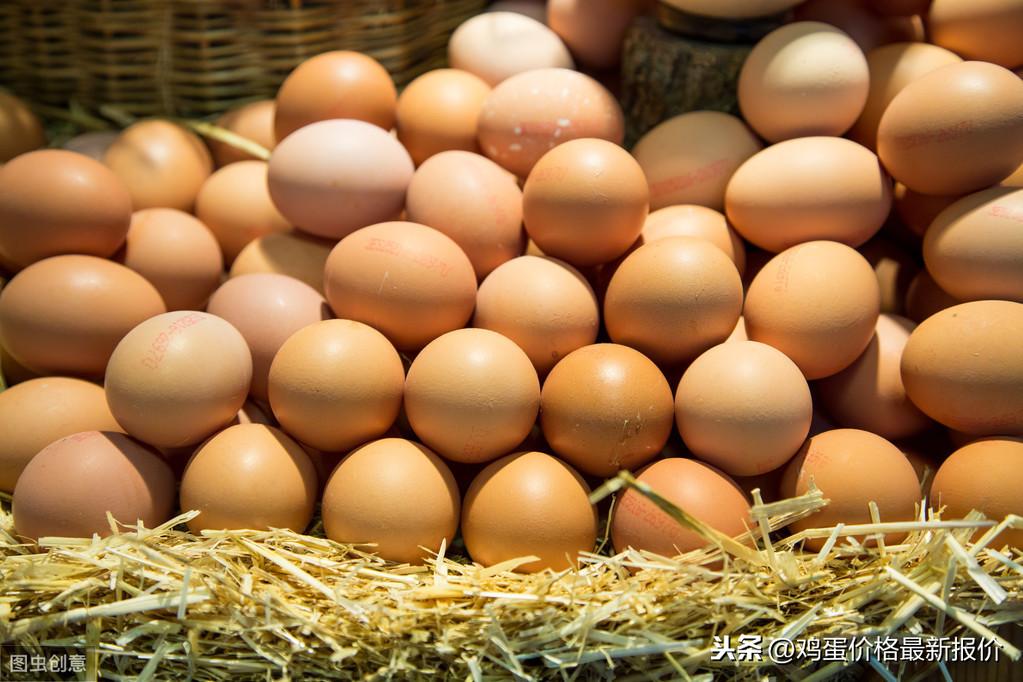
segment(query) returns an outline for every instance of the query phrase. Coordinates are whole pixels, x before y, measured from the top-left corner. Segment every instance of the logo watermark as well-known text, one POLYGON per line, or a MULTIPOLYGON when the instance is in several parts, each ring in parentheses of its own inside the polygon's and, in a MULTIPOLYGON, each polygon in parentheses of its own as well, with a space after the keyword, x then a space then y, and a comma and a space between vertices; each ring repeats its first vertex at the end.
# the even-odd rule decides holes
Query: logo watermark
POLYGON ((711 656, 712 662, 768 662, 782 664, 797 662, 866 662, 872 660, 884 663, 917 662, 998 662, 1001 649, 991 640, 977 637, 923 637, 919 636, 849 637, 831 637, 800 639, 773 638, 766 640, 760 635, 723 635, 713 637, 711 656))
POLYGON ((0 647, 0 680, 17 679, 48 680, 79 679, 81 675, 87 671, 87 650, 77 648, 53 647, 26 648, 8 645, 0 647))

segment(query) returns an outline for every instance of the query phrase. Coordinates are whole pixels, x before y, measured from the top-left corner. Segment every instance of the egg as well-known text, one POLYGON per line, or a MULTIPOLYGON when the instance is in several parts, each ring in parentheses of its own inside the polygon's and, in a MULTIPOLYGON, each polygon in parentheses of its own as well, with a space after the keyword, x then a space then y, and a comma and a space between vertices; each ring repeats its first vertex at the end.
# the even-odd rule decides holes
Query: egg
POLYGON ((633 469, 653 459, 664 447, 672 430, 674 420, 673 397, 668 382, 654 363, 638 351, 622 345, 601 343, 580 348, 568 354, 554 367, 544 382, 541 394, 541 426, 544 436, 556 454, 583 473, 594 476, 611 476, 621 469, 633 469))
POLYGON ((936 44, 958 53, 965 58, 992 62, 1008 68, 1023 66, 1023 45, 1019 39, 1023 28, 1023 3, 1018 0, 972 0, 968 2, 958 2, 954 0, 933 0, 926 15, 926 21, 930 40, 936 44))
POLYGON ((946 208, 959 199, 960 195, 947 196, 922 194, 914 191, 900 183, 896 183, 893 198, 895 212, 903 224, 917 237, 923 237, 927 229, 936 217, 946 208))
MULTIPOLYGON (((267 99, 249 103, 230 109, 217 119, 216 125, 272 151, 276 142, 274 128, 276 105, 275 100, 267 99)), ((222 167, 239 161, 256 160, 252 155, 227 143, 210 138, 208 143, 217 167, 222 167)))
POLYGON ((12 492, 23 469, 36 454, 49 444, 63 437, 85 431, 121 431, 109 410, 102 387, 86 381, 71 378, 53 377, 32 379, 0 392, 0 432, 6 434, 0 444, 0 491, 12 492))
POLYGON ((6 92, 0 92, 0 164, 4 164, 17 156, 42 147, 46 144, 46 136, 41 122, 24 101, 6 92))
POLYGON ((6 382, 6 388, 41 376, 39 373, 25 367, 11 356, 1 344, 0 347, 0 382, 6 382))
POLYGON ((278 144, 298 129, 314 123, 332 119, 352 119, 367 122, 385 131, 394 127, 397 92, 389 73, 381 64, 371 57, 354 51, 340 50, 321 53, 304 61, 282 82, 276 96, 276 109, 274 121, 274 135, 278 144))
POLYGON ((229 274, 231 278, 257 273, 276 273, 292 277, 310 286, 322 294, 324 290, 324 271, 327 260, 336 242, 331 240, 311 236, 295 230, 288 230, 279 232, 271 232, 248 243, 239 253, 232 265, 229 274))
POLYGON ((880 229, 889 214, 892 202, 891 182, 875 155, 864 147, 848 140, 835 137, 804 137, 778 143, 756 154, 739 167, 728 183, 725 199, 727 217, 740 235, 761 248, 776 252, 813 240, 832 240, 856 247, 864 243, 880 229))
POLYGON ((359 544, 374 543, 372 547, 363 548, 391 561, 419 564, 441 548, 442 542, 449 547, 458 528, 460 509, 460 496, 452 472, 439 457, 423 445, 399 438, 384 438, 367 444, 353 451, 338 464, 329 478, 323 495, 322 512, 324 528, 327 537, 337 542, 359 544))
POLYGON ((405 384, 404 408, 411 427, 424 443, 443 457, 452 461, 474 463, 489 461, 507 453, 526 438, 536 420, 540 398, 540 384, 529 357, 509 339, 496 332, 484 329, 460 329, 444 334, 427 345, 412 362, 405 384))
POLYGON ((32 458, 19 478, 13 494, 13 512, 14 530, 18 535, 34 540, 50 536, 87 538, 95 535, 106 536, 114 532, 107 517, 108 512, 120 523, 133 525, 138 522, 151 530, 169 519, 174 508, 175 480, 170 468, 155 452, 121 433, 92 430, 69 435, 48 445, 32 458))
POLYGON ((651 212, 647 217, 640 237, 644 244, 670 237, 686 236, 699 238, 707 241, 717 247, 733 261, 740 275, 744 272, 746 261, 745 244, 720 212, 700 205, 672 205, 651 212))
POLYGON ((268 395, 275 416, 285 430, 304 443, 320 450, 335 452, 348 450, 382 436, 395 422, 401 408, 405 377, 402 361, 394 347, 380 332, 365 324, 350 320, 328 320, 307 325, 290 335, 280 346, 269 368, 268 395))
POLYGON ((131 435, 155 447, 172 448, 197 443, 230 422, 245 403, 252 377, 252 358, 244 337, 232 326, 221 318, 202 312, 179 311, 155 316, 136 326, 117 345, 106 368, 105 387, 108 404, 116 420, 131 435))
POLYGON ((807 436, 812 418, 812 402, 809 387, 798 367, 782 353, 768 345, 751 341, 738 341, 713 347, 696 358, 683 374, 675 397, 675 417, 682 439, 694 455, 731 475, 752 476, 771 471, 785 464, 800 448, 807 436))
POLYGON ((925 37, 923 22, 919 17, 886 15, 878 12, 865 0, 809 0, 796 7, 793 17, 798 21, 817 21, 832 25, 847 33, 866 53, 885 44, 901 42, 923 41, 925 37))
MULTIPOLYGON (((729 478, 711 466, 691 459, 672 457, 654 463, 642 470, 637 479, 649 486, 662 497, 726 536, 734 537, 743 534, 752 524, 749 504, 742 490, 729 478)), ((683 526, 639 492, 630 489, 621 495, 611 520, 611 539, 616 552, 621 552, 631 548, 667 557, 671 557, 708 546, 709 539, 683 526)))
POLYGON ((999 184, 1006 187, 1023 188, 1023 163, 1021 163, 1020 167, 1015 170, 1011 175, 1000 182, 999 184))
POLYGON ((921 270, 911 281, 906 293, 905 308, 907 318, 919 323, 940 311, 963 302, 942 290, 926 270, 921 270))
POLYGON ((106 152, 119 135, 119 131, 104 130, 82 133, 70 139, 62 145, 63 149, 81 154, 100 162, 104 160, 106 152))
POLYGON ((960 300, 1002 299, 1023 302, 1023 193, 1023 189, 994 187, 964 197, 946 208, 933 222, 924 237, 923 254, 927 269, 941 288, 960 300))
POLYGON ((720 249, 703 240, 689 237, 671 237, 645 244, 626 258, 611 278, 604 300, 604 321, 609 335, 614 342, 635 348, 656 362, 667 365, 684 363, 727 338, 734 328, 742 309, 742 283, 734 264, 720 249))
POLYGON ((970 61, 942 67, 916 79, 901 90, 886 108, 878 127, 878 153, 887 170, 910 189, 925 194, 960 195, 994 185, 1014 172, 1023 158, 1023 80, 1006 69, 989 63, 970 61))
POLYGON ((45 374, 67 374, 83 376, 102 376, 114 348, 131 329, 148 318, 165 312, 166 308, 157 289, 140 275, 121 265, 94 256, 64 255, 42 260, 21 271, 0 293, 0 342, 15 359, 29 368, 45 374))
POLYGON ((408 188, 406 210, 408 220, 435 228, 455 241, 465 252, 472 264, 477 278, 482 279, 501 264, 522 254, 525 249, 526 236, 522 224, 522 193, 513 177, 494 162, 480 155, 464 151, 444 151, 430 158, 417 169, 408 188))
POLYGON ((743 314, 749 339, 766 343, 782 351, 800 367, 807 379, 819 379, 836 373, 849 366, 866 348, 873 334, 880 309, 880 295, 877 280, 868 262, 851 248, 836 242, 812 241, 787 249, 774 258, 756 275, 747 292, 743 314))
POLYGON ((480 285, 477 296, 473 326, 497 332, 510 339, 524 351, 539 374, 544 376, 566 354, 596 341, 599 328, 599 308, 593 289, 582 274, 567 263, 546 256, 521 256, 498 266, 480 285))
POLYGON ((905 302, 910 284, 919 271, 918 255, 905 249, 882 233, 876 236, 861 247, 859 251, 873 267, 879 285, 881 297, 881 312, 902 315, 905 310, 905 302))
POLYGON ((620 61, 625 35, 633 19, 640 10, 638 2, 617 0, 549 0, 547 7, 548 25, 564 42, 581 65, 593 69, 608 69, 616 67, 620 61))
POLYGON ((745 322, 741 314, 738 321, 730 334, 723 343, 728 343, 742 341, 749 341, 746 331, 745 322))
POLYGON ((288 276, 274 273, 254 273, 230 279, 214 291, 206 311, 227 321, 242 334, 252 355, 253 370, 250 394, 258 400, 267 400, 267 385, 271 364, 280 347, 293 334, 303 328, 333 316, 322 295, 307 284, 288 276))
POLYGON ((478 131, 479 144, 484 153, 504 168, 523 179, 544 154, 558 145, 578 138, 596 138, 619 144, 624 140, 624 115, 615 97, 595 80, 583 74, 565 68, 545 68, 518 74, 496 86, 485 101, 480 116, 478 131))
POLYGON ((130 223, 132 208, 131 198, 123 182, 101 163, 82 155, 62 150, 47 149, 23 154, 0 167, 0 259, 15 269, 22 268, 42 259, 61 254, 80 254, 109 257, 123 244, 130 223))
POLYGON ((574 63, 568 49, 556 33, 539 21, 519 13, 511 12, 488 12, 468 18, 452 34, 448 43, 448 61, 452 67, 472 73, 493 86, 515 75, 532 70, 550 68, 574 68, 574 63))
POLYGON ((464 327, 472 315, 476 293, 476 276, 469 259, 453 240, 435 229, 409 222, 387 222, 361 229, 340 241, 330 254, 325 267, 325 286, 327 300, 338 317, 364 322, 381 331, 400 350, 418 350, 443 333, 464 327))
MULTIPOLYGON (((1012 438, 989 438, 972 442, 953 452, 939 467, 934 477, 931 488, 932 507, 944 506, 943 519, 962 519, 972 510, 980 511, 990 520, 1000 522, 1009 514, 1023 515, 1023 508, 1019 493, 1023 488, 1023 440, 1012 438)), ((1008 529, 1001 532, 989 546, 994 548, 1006 545, 1017 548, 1023 547, 1023 529, 1008 529)), ((984 532, 978 531, 977 538, 984 532)))
POLYGON ((781 13, 800 3, 803 0, 664 0, 665 5, 688 13, 720 19, 747 19, 767 16, 781 13))
POLYGON ((532 451, 514 453, 490 464, 477 475, 467 491, 463 505, 461 528, 466 547, 473 561, 487 567, 518 558, 534 556, 535 560, 515 566, 517 572, 534 573, 549 569, 558 571, 577 566, 579 552, 593 552, 597 536, 597 514, 589 499, 590 489, 580 475, 566 464, 548 454, 532 451))
POLYGON ((1023 355, 1019 351, 1019 339, 1023 337, 1023 304, 1006 301, 975 301, 946 308, 926 319, 913 331, 903 351, 901 370, 906 393, 916 406, 931 418, 950 428, 978 436, 1023 434, 1023 355))
POLYGON ((170 121, 156 119, 138 122, 126 128, 107 150, 104 161, 129 189, 134 210, 156 207, 176 208, 188 212, 192 212, 198 191, 214 169, 212 158, 206 146, 197 135, 170 121))
POLYGON ((189 310, 203 308, 213 291, 219 285, 223 267, 223 259, 219 244, 212 233, 203 223, 192 216, 176 209, 154 208, 140 210, 133 214, 122 259, 124 265, 146 278, 159 292, 168 310, 189 310))
POLYGON ((738 102, 746 122, 765 139, 775 142, 799 137, 841 135, 851 127, 862 111, 868 95, 869 71, 863 51, 847 34, 831 25, 814 21, 802 21, 783 26, 773 31, 757 43, 742 66, 738 83, 738 102))
POLYGON ((480 152, 476 136, 480 112, 484 101, 492 89, 486 82, 469 72, 456 69, 436 69, 423 74, 407 85, 398 98, 396 116, 396 128, 399 141, 405 146, 417 166, 435 154, 450 150, 480 152))
POLYGON ((305 126, 281 141, 274 150, 269 162, 268 185, 273 203, 290 222, 306 232, 322 237, 340 239, 360 228, 379 222, 396 219, 403 210, 406 192, 414 170, 412 160, 398 141, 385 131, 369 123, 353 120, 327 120, 305 126))
MULTIPOLYGON (((897 447, 882 437, 869 432, 855 429, 836 429, 815 435, 806 442, 800 452, 788 465, 783 477, 781 489, 784 497, 794 497, 807 493, 812 483, 830 503, 822 509, 789 525, 795 533, 812 528, 827 528, 839 524, 852 525, 873 523, 869 503, 876 503, 880 522, 903 522, 916 520, 915 507, 922 495, 914 467, 897 447)), ((813 537, 805 540, 805 547, 813 551, 821 550, 827 537, 813 537)), ((897 544, 905 538, 905 533, 885 533, 884 537, 886 544, 897 544)), ((872 544, 877 541, 871 536, 853 536, 862 543, 872 544)))

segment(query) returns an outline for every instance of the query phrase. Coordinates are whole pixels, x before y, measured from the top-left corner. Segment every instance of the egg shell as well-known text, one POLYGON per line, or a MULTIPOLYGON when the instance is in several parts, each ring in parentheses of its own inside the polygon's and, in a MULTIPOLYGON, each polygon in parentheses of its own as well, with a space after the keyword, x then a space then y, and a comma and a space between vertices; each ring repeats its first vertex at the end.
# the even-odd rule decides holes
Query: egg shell
POLYGON ((123 244, 131 219, 131 198, 123 182, 99 162, 79 154, 62 150, 48 149, 24 154, 0 167, 0 259, 16 270, 42 259, 61 254, 80 254, 109 257, 123 244))
POLYGON ((943 195, 960 195, 994 185, 1014 172, 1023 158, 1023 83, 1019 77, 1006 69, 989 63, 970 61, 942 67, 916 79, 901 90, 886 108, 878 127, 878 153, 887 170, 910 189, 924 194, 943 195))
POLYGON ((338 317, 364 322, 381 331, 400 350, 418 350, 443 333, 463 327, 471 318, 476 296, 476 276, 468 257, 451 238, 432 228, 409 222, 387 222, 361 229, 342 240, 331 252, 325 268, 326 297, 338 317))
POLYGON ((273 273, 255 273, 230 279, 217 289, 209 300, 207 311, 227 321, 239 331, 245 339, 252 354, 253 371, 250 395, 259 400, 267 400, 267 384, 271 363, 282 344, 294 333, 307 326, 334 317, 323 296, 313 288, 291 277, 273 273))
POLYGON ((5 382, 7 387, 9 387, 41 376, 40 373, 25 367, 11 356, 1 344, 0 346, 0 383, 5 382))
POLYGON ((787 249, 767 263, 752 281, 747 292, 743 315, 750 340, 766 343, 782 351, 798 365, 808 379, 819 379, 836 373, 849 366, 864 350, 872 337, 880 309, 880 295, 878 283, 870 264, 854 250, 838 242, 812 241, 787 249))
POLYGON ((46 144, 46 136, 41 122, 24 101, 4 91, 0 96, 0 164, 6 163, 17 156, 42 147, 46 144))
POLYGON ((385 131, 369 123, 353 120, 328 120, 307 125, 279 142, 269 161, 268 187, 273 202, 287 219, 302 230, 318 236, 339 239, 365 226, 398 218, 404 206, 406 192, 414 170, 412 160, 398 141, 385 131))
POLYGON ((992 62, 1008 68, 1015 68, 1023 65, 1023 43, 1019 40, 1023 30, 1023 3, 1018 0, 972 0, 968 2, 957 2, 953 0, 933 0, 926 15, 926 22, 930 40, 936 44, 958 53, 965 58, 992 62))
POLYGON ((479 116, 483 103, 491 89, 486 82, 469 72, 455 69, 435 69, 420 76, 407 85, 398 98, 396 120, 396 128, 399 141, 405 146, 417 166, 435 154, 450 150, 480 152, 476 136, 479 116))
POLYGON ((335 241, 316 237, 294 230, 271 232, 248 243, 234 260, 229 273, 231 278, 257 273, 275 273, 290 276, 310 286, 320 293, 324 293, 324 271, 328 257, 336 244, 335 241))
POLYGON ((805 137, 776 144, 756 154, 739 167, 729 182, 725 197, 726 213, 730 222, 743 237, 763 249, 778 252, 795 245, 815 240, 833 240, 855 247, 869 240, 883 225, 890 211, 892 200, 892 184, 875 155, 864 147, 848 140, 835 137, 805 137))
POLYGON ((946 308, 923 321, 912 333, 903 352, 901 368, 905 389, 910 398, 924 413, 945 426, 978 436, 1023 434, 1023 355, 1019 351, 1023 330, 1023 304, 1006 301, 975 301, 946 308))
POLYGON ((918 324, 941 310, 957 305, 963 302, 942 290, 926 270, 921 270, 912 280, 907 290, 905 304, 906 316, 918 324))
POLYGON ((901 183, 896 183, 893 196, 895 212, 903 224, 917 237, 923 237, 927 229, 936 217, 946 208, 962 197, 958 195, 947 196, 923 194, 912 190, 901 183))
POLYGON ((809 0, 796 7, 793 17, 798 21, 815 21, 827 23, 845 31, 866 53, 885 44, 900 42, 921 41, 925 39, 924 25, 920 17, 894 16, 886 16, 877 12, 865 0, 809 0))
POLYGON ((921 268, 918 263, 918 255, 906 249, 882 233, 876 236, 859 248, 859 251, 873 268, 879 285, 881 297, 881 312, 899 315, 904 314, 906 297, 911 283, 921 268))
POLYGON ((178 447, 197 443, 228 424, 245 402, 252 377, 252 358, 244 337, 230 324, 219 317, 202 312, 179 311, 155 316, 138 325, 121 340, 111 357, 106 372, 105 389, 110 410, 126 432, 145 442, 158 447, 178 447))
POLYGON ((435 228, 455 241, 469 257, 478 279, 482 279, 501 264, 522 254, 525 249, 526 236, 522 224, 522 194, 514 177, 492 161, 480 155, 464 151, 445 151, 429 158, 414 174, 408 189, 406 207, 408 220, 435 228))
POLYGON ((768 16, 783 12, 800 3, 803 0, 664 0, 664 4, 688 13, 721 19, 745 19, 768 16))
POLYGON ((480 285, 477 296, 473 326, 498 332, 515 342, 527 355, 540 375, 546 375, 561 358, 578 348, 595 343, 599 328, 599 308, 593 289, 579 271, 566 263, 546 256, 521 256, 498 266, 480 285))
POLYGON ((289 337, 278 350, 269 371, 269 400, 274 413, 284 429, 304 443, 323 451, 345 451, 382 436, 394 423, 401 407, 405 376, 401 359, 391 343, 379 332, 365 324, 349 320, 327 320, 306 326, 289 337))
POLYGON ((746 263, 745 245, 742 239, 728 223, 724 215, 718 211, 699 205, 672 205, 651 212, 647 217, 641 235, 641 240, 644 244, 670 237, 685 236, 694 237, 706 240, 722 250, 733 262, 740 275, 744 272, 746 263))
POLYGON ((590 489, 580 475, 566 464, 547 454, 533 451, 515 453, 490 464, 477 475, 466 494, 462 511, 462 535, 472 560, 487 567, 507 561, 531 556, 537 559, 514 566, 516 572, 533 573, 549 569, 559 571, 576 566, 579 553, 593 551, 597 535, 597 513, 589 499, 590 489))
MULTIPOLYGON (((876 502, 880 522, 902 522, 916 520, 915 506, 921 499, 919 482, 915 470, 903 453, 889 441, 873 433, 856 429, 836 429, 812 436, 788 465, 784 474, 781 489, 783 497, 794 497, 807 493, 812 482, 830 502, 826 507, 789 525, 794 532, 815 528, 829 528, 837 524, 852 525, 873 523, 869 503, 876 502)), ((803 544, 811 551, 819 551, 828 539, 824 536, 807 538, 803 544)), ((888 533, 883 536, 887 545, 897 544, 905 538, 905 533, 888 533)), ((861 543, 873 544, 877 541, 870 536, 856 535, 861 543)))
POLYGON ((742 341, 749 341, 746 331, 744 318, 740 315, 740 316, 733 330, 723 343, 728 343, 742 341))
MULTIPOLYGON (((216 124, 225 129, 257 144, 268 150, 272 150, 276 142, 274 127, 276 104, 272 98, 253 102, 230 109, 218 118, 216 124)), ((256 160, 254 156, 225 142, 209 139, 208 143, 217 167, 222 167, 239 161, 256 160)))
POLYGON ((14 530, 18 535, 35 540, 47 536, 76 537, 106 536, 112 533, 108 512, 119 522, 134 525, 137 521, 147 528, 155 528, 169 519, 174 507, 175 483, 171 469, 155 452, 121 433, 93 431, 85 431, 62 438, 48 445, 32 458, 20 476, 13 497, 14 530))
POLYGON ((159 292, 140 275, 119 264, 93 256, 63 255, 42 260, 21 271, 0 293, 0 341, 13 357, 28 367, 41 373, 102 376, 114 348, 131 329, 148 318, 166 312, 159 292))
POLYGON ((106 152, 119 135, 119 131, 106 130, 83 133, 72 138, 62 145, 63 149, 84 155, 102 163, 105 157, 106 152))
POLYGON ((365 549, 391 561, 420 564, 445 543, 449 547, 458 528, 460 509, 460 497, 453 475, 443 460, 423 445, 399 438, 384 438, 367 444, 350 453, 333 471, 324 490, 322 512, 325 534, 335 542, 376 545, 365 549))
POLYGON ((197 135, 170 121, 156 119, 138 122, 126 128, 107 150, 104 161, 128 188, 135 210, 156 207, 176 208, 188 212, 192 212, 198 191, 213 170, 213 161, 207 147, 197 135))
POLYGON ((664 376, 654 363, 638 351, 622 345, 601 343, 580 348, 565 356, 546 377, 541 394, 541 426, 544 436, 556 454, 585 474, 604 477, 611 476, 621 469, 633 469, 653 459, 663 448, 672 430, 674 419, 672 390, 664 376))
POLYGON ((640 11, 639 3, 619 0, 550 0, 547 4, 548 25, 564 42, 581 65, 593 69, 612 69, 620 63, 625 35, 633 19, 640 11))
POLYGON ((651 210, 655 210, 677 204, 695 204, 718 210, 723 210, 726 185, 738 167, 750 157, 762 149, 764 145, 741 119, 726 113, 714 111, 693 111, 670 118, 656 126, 642 136, 631 151, 642 168, 649 182, 651 210))
POLYGON ((542 156, 557 145, 579 138, 597 138, 620 144, 624 141, 624 116, 619 104, 612 94, 597 81, 583 74, 565 68, 548 68, 535 70, 511 77, 494 88, 484 103, 479 122, 478 139, 484 153, 504 168, 524 179, 542 156))
POLYGON ((1013 174, 1003 180, 999 183, 1001 186, 1017 188, 1023 188, 1023 164, 1021 164, 1013 174))
MULTIPOLYGON (((990 520, 1000 522, 1009 514, 1021 515, 1023 507, 1019 492, 1023 489, 1023 439, 997 437, 974 441, 955 451, 943 462, 935 475, 931 488, 932 507, 943 506, 942 519, 957 519, 965 517, 972 510, 979 510, 990 520)), ((1023 548, 1023 530, 1010 528, 1002 531, 989 546, 993 548, 1007 544, 1012 547, 1023 548)), ((986 528, 975 534, 979 537, 986 528)))
MULTIPOLYGON (((718 531, 730 537, 741 535, 752 524, 749 517, 750 507, 745 495, 735 482, 713 467, 695 460, 674 457, 655 462, 641 471, 637 478, 652 488, 657 494, 718 531)), ((611 521, 611 539, 616 551, 620 552, 629 547, 667 557, 672 557, 709 545, 707 538, 681 525, 638 491, 630 489, 621 496, 611 521)))
POLYGON ((394 126, 397 92, 389 72, 372 57, 353 51, 340 50, 321 53, 304 61, 285 79, 277 93, 274 132, 278 144, 296 130, 314 123, 331 119, 352 119, 366 122, 388 131, 394 126))
POLYGON ((517 74, 538 69, 553 68, 573 69, 574 64, 569 50, 556 33, 539 21, 519 13, 511 12, 487 12, 467 19, 454 32, 448 42, 448 61, 452 67, 472 73, 490 85, 494 86, 517 74))
POLYGON ((798 367, 781 352, 765 344, 749 341, 736 341, 711 348, 695 359, 682 376, 675 397, 675 417, 682 439, 694 455, 731 475, 752 476, 774 470, 784 465, 800 448, 807 436, 812 418, 812 401, 808 385, 798 367))

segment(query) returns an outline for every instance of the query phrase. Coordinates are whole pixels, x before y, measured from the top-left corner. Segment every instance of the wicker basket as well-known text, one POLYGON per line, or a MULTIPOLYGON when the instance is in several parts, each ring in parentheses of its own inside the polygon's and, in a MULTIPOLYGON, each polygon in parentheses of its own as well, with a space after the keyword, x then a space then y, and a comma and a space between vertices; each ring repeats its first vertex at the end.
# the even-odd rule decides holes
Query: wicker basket
POLYGON ((354 49, 373 56, 389 69, 400 86, 424 71, 444 64, 446 39, 460 22, 484 8, 485 0, 227 0, 4 0, 0 9, 0 74, 3 84, 32 101, 63 107, 72 99, 91 110, 108 103, 136 116, 157 114, 202 115, 219 112, 245 101, 272 96, 285 76, 303 59, 330 49, 354 49))

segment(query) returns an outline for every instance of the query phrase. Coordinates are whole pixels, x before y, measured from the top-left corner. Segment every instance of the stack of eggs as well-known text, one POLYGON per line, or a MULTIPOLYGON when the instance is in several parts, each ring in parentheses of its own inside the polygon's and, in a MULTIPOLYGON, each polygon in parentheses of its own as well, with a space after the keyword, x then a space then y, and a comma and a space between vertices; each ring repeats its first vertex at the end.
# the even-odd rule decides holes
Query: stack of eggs
MULTIPOLYGON (((355 52, 327 52, 302 63, 275 97, 225 114, 219 124, 272 150, 268 163, 159 119, 139 122, 117 135, 88 135, 61 149, 42 149, 42 129, 20 102, 5 96, 0 141, 0 264, 12 276, 0 294, 2 369, 12 387, 0 395, 0 489, 13 493, 15 530, 27 538, 111 533, 108 512, 124 523, 164 524, 176 510, 196 510, 190 529, 308 528, 319 503, 326 535, 343 543, 370 543, 385 559, 416 563, 460 536, 474 561, 529 571, 571 566, 600 534, 590 488, 623 468, 722 532, 735 536, 748 528, 752 489, 771 499, 820 488, 831 504, 795 528, 912 519, 924 498, 950 518, 976 508, 995 518, 1023 510, 1023 80, 1009 69, 1023 66, 1021 0, 876 3, 852 3, 834 18, 812 1, 754 47, 740 74, 740 116, 701 110, 668 119, 624 150, 622 112, 613 94, 592 75, 616 65, 628 22, 649 3, 551 1, 549 6, 521 1, 469 20, 451 38, 450 69, 430 71, 398 93, 385 69, 355 52), (887 41, 881 24, 910 18, 921 11, 934 43, 887 41)), ((673 555, 705 544, 634 492, 627 492, 609 520, 613 546, 673 555)), ((692 12, 708 2, 671 1, 692 12)), ((1019 531, 1003 539, 1023 547, 1019 531)))

